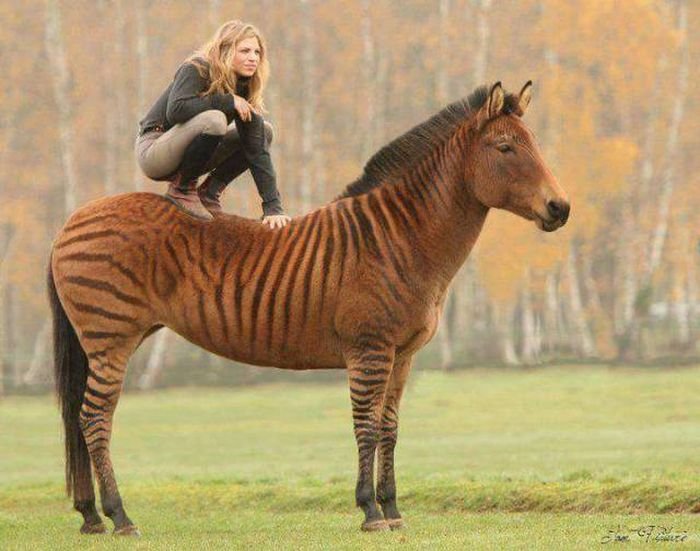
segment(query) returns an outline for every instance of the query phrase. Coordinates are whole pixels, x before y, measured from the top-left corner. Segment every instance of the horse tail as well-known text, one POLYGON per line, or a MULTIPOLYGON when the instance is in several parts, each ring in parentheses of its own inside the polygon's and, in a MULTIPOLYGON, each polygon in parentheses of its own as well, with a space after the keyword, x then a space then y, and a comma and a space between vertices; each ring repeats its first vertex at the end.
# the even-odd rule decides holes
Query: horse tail
POLYGON ((50 262, 49 262, 47 283, 49 298, 53 319, 54 371, 56 391, 63 418, 65 438, 65 462, 66 492, 70 496, 82 481, 91 477, 91 468, 90 459, 85 440, 79 422, 79 417, 85 391, 88 371, 88 359, 78 339, 74 328, 67 316, 58 296, 50 262))

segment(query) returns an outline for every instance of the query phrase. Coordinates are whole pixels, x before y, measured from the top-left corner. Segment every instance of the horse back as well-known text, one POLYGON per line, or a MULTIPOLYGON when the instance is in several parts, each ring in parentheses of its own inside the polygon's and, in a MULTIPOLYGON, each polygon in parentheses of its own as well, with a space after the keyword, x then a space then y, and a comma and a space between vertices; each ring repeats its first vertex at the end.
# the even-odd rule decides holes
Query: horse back
POLYGON ((323 263, 322 250, 332 230, 319 213, 300 217, 282 229, 272 230, 253 220, 224 214, 207 223, 191 218, 162 196, 149 193, 131 193, 89 202, 72 215, 55 238, 51 261, 58 294, 84 346, 91 348, 90 335, 116 335, 120 338, 138 340, 154 326, 166 325, 190 341, 224 357, 255 364, 292 368, 342 367, 332 327, 340 273, 323 263), (330 274, 336 282, 326 281, 330 274))

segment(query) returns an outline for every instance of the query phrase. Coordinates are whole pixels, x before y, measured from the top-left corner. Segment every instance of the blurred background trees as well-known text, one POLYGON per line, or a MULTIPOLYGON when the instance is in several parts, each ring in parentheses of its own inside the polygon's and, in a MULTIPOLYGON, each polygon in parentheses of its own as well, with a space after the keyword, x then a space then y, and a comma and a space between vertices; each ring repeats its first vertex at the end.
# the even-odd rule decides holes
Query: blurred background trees
MULTIPOLYGON (((452 0, 428 1, 306 0, 205 2, 124 0, 35 1, 20 3, 0 2, 3 85, 0 136, 0 392, 37 388, 49 384, 49 326, 45 290, 45 267, 52 237, 73 208, 99 196, 137 190, 163 192, 163 185, 146 180, 137 169, 132 151, 138 121, 172 77, 180 62, 225 20, 239 18, 255 22, 267 36, 272 74, 266 102, 276 131, 273 153, 286 209, 297 216, 330 200, 360 173, 365 160, 378 148, 451 101, 467 95, 477 85, 498 79, 515 92, 530 78, 535 81, 535 98, 527 117, 552 168, 573 200, 570 224, 553 235, 540 233, 532 224, 506 213, 492 212, 475 251, 453 284, 438 335, 419 358, 418 365, 446 369, 477 363, 533 364, 561 361, 691 361, 698 356, 700 244, 699 96, 690 92, 697 79, 700 39, 692 32, 700 22, 700 4, 683 0, 452 0)), ((130 384, 144 388, 175 382, 232 383, 256 380, 263 370, 235 368, 163 331, 144 345, 132 362, 130 384)), ((247 176, 226 192, 225 209, 247 216, 260 216, 259 200, 247 176)))

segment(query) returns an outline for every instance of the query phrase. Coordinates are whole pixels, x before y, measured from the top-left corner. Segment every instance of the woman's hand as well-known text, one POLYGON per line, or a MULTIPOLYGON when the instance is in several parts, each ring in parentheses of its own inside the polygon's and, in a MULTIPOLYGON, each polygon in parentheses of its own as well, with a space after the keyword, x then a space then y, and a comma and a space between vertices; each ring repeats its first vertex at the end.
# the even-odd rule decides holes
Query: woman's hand
POLYGON ((288 224, 291 219, 289 216, 282 214, 278 215, 271 215, 263 217, 262 223, 267 225, 273 229, 277 228, 281 228, 288 224))
POLYGON ((244 122, 249 122, 252 117, 252 113, 255 112, 254 108, 243 98, 239 96, 234 94, 233 96, 234 100, 235 108, 244 122))

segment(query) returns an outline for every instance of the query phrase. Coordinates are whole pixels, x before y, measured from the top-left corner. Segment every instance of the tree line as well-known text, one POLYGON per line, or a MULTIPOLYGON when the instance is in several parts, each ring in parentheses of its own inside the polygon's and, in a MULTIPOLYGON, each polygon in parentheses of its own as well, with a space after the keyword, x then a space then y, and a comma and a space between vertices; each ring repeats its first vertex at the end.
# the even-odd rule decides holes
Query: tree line
MULTIPOLYGON (((288 0, 251 3, 124 0, 34 1, 21 4, 0 2, 2 55, 0 62, 8 84, 2 87, 0 241, 0 392, 49 384, 50 331, 45 293, 45 270, 52 237, 74 208, 96 197, 136 190, 163 192, 164 187, 141 176, 132 153, 138 121, 171 79, 180 62, 226 20, 236 18, 253 21, 267 37, 272 73, 267 95, 268 117, 276 128, 273 154, 284 204, 293 217, 331 200, 356 176, 374 151, 450 102, 466 96, 478 85, 497 80, 515 92, 530 78, 535 82, 534 102, 527 115, 549 163, 572 199, 571 223, 551 236, 508 213, 492 212, 477 247, 451 288, 439 331, 418 364, 446 369, 474 363, 534 364, 560 360, 689 361, 698 357, 700 228, 698 155, 700 102, 689 86, 697 80, 698 37, 692 32, 700 19, 700 6, 686 0, 571 1, 537 0, 403 0, 288 0)), ((222 360, 204 355, 167 331, 160 331, 137 355, 129 385, 144 387, 187 380, 244 382, 257 376, 249 368, 230 375, 222 360), (203 364, 202 375, 191 374, 194 363, 203 364)), ((248 177, 226 191, 225 210, 258 218, 260 202, 248 177)))

